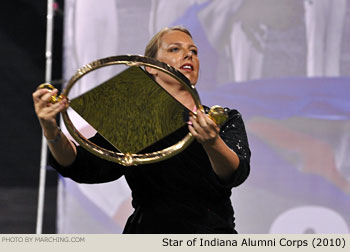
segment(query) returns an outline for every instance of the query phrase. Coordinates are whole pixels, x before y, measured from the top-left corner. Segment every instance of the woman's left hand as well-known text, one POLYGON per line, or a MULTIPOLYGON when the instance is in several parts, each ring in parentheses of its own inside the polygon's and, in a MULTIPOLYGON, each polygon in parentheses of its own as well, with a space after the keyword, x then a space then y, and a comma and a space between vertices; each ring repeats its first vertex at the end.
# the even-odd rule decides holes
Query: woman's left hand
POLYGON ((229 182, 233 173, 238 167, 240 162, 239 158, 235 152, 228 147, 219 135, 220 129, 213 120, 208 117, 203 111, 198 111, 196 116, 190 115, 190 122, 188 126, 190 132, 202 145, 208 156, 214 171, 223 181, 229 182))
POLYGON ((188 127, 190 132, 197 140, 199 142, 204 145, 213 145, 219 136, 219 133, 220 129, 213 120, 210 119, 203 111, 199 110, 197 112, 197 116, 191 115, 190 118, 191 125, 190 123, 188 127))

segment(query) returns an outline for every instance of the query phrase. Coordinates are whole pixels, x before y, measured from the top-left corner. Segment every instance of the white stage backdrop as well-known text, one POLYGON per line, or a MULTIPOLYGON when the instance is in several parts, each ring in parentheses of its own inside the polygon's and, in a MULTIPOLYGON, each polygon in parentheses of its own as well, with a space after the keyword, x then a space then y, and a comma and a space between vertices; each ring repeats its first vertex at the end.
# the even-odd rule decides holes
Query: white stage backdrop
MULTIPOLYGON (((203 104, 210 106, 216 104, 238 109, 243 115, 245 121, 252 152, 251 175, 243 185, 233 189, 232 202, 237 220, 237 228, 240 233, 350 233, 350 43, 350 26, 349 1, 343 0, 172 0, 65 0, 64 74, 66 81, 81 66, 93 60, 107 56, 125 54, 143 54, 145 45, 154 33, 164 26, 182 25, 190 29, 199 48, 201 70, 198 88, 203 104)), ((60 177, 58 204, 58 233, 120 233, 131 210, 130 191, 124 179, 111 183, 96 185, 82 185, 60 177)), ((91 88, 113 69, 92 74, 73 91, 77 95, 91 88)), ((78 128, 90 136, 94 131, 81 121, 78 128)))

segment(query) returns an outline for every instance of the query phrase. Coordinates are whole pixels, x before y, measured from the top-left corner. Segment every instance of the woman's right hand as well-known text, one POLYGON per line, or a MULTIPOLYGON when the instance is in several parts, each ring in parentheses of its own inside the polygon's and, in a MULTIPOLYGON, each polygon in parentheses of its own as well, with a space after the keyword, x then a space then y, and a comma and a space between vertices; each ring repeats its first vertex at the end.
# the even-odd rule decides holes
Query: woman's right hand
POLYGON ((56 116, 61 112, 68 108, 68 103, 66 98, 64 98, 60 101, 56 103, 52 104, 50 101, 52 96, 57 94, 58 90, 57 89, 51 90, 44 88, 36 90, 33 94, 32 93, 35 110, 40 123, 43 130, 44 135, 47 140, 53 140, 47 142, 50 150, 53 156, 58 163, 62 166, 66 167, 72 164, 76 158, 77 152, 76 146, 63 134, 57 126, 56 116))
POLYGON ((66 109, 68 104, 67 99, 65 98, 58 102, 54 104, 50 103, 51 96, 57 94, 58 90, 57 89, 51 90, 44 88, 43 89, 39 89, 35 91, 32 95, 36 114, 39 120, 41 126, 43 130, 44 134, 47 139, 54 139, 58 133, 58 129, 56 119, 57 114, 66 109))

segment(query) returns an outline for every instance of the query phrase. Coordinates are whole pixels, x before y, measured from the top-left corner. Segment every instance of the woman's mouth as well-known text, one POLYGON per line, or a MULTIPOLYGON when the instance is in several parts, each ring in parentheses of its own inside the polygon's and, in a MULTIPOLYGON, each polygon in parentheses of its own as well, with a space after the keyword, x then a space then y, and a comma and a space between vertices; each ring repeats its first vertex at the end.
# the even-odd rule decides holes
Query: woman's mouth
POLYGON ((192 72, 194 68, 192 64, 188 63, 185 64, 180 67, 180 69, 185 71, 186 72, 192 72))

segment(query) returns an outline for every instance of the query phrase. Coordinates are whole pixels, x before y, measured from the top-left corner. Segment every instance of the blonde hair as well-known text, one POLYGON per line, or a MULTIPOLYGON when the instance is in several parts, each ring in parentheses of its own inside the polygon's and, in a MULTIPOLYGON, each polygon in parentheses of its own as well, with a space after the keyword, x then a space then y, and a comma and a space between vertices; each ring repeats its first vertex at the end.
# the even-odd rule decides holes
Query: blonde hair
POLYGON ((153 37, 149 42, 146 47, 144 55, 151 58, 156 58, 157 56, 158 49, 159 49, 162 36, 171 31, 180 31, 185 33, 191 37, 192 39, 192 36, 188 29, 185 28, 181 26, 175 26, 173 27, 166 27, 161 30, 153 36, 153 37))

